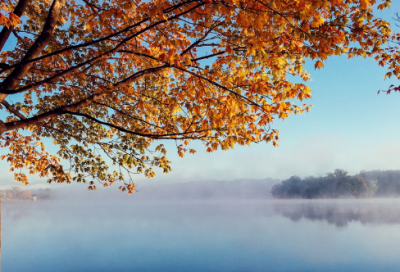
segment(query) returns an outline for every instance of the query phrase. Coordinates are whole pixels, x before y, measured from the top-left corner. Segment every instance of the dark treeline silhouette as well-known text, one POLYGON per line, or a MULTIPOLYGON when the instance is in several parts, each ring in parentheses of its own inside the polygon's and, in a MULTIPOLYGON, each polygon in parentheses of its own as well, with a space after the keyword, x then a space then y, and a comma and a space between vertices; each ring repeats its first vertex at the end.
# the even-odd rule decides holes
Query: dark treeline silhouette
POLYGON ((328 198, 349 197, 353 198, 392 195, 400 195, 400 171, 363 171, 359 174, 353 176, 349 175, 346 170, 336 169, 333 173, 329 173, 325 176, 319 177, 307 177, 303 179, 297 176, 293 176, 288 179, 276 184, 272 187, 271 194, 277 198, 328 198))

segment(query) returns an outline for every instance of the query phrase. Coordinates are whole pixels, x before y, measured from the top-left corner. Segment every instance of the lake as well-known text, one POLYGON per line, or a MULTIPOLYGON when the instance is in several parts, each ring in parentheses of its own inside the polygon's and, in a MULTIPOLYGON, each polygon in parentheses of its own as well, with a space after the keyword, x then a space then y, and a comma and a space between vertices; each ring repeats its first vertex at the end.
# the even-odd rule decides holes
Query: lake
POLYGON ((86 198, 82 196, 27 203, 2 203, 2 246, 1 267, 3 272, 16 271, 198 271, 400 271, 400 199, 359 200, 238 200, 231 199, 185 200, 146 200, 132 196, 86 198))

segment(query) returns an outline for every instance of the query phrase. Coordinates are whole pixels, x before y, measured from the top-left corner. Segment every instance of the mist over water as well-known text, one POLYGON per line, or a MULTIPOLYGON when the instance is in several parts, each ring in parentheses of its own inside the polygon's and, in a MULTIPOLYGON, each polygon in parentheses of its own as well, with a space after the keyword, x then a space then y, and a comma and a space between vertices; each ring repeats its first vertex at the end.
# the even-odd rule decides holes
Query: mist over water
POLYGON ((279 200, 263 198, 261 193, 256 194, 252 188, 264 192, 258 185, 246 185, 247 191, 236 183, 239 192, 232 196, 225 195, 217 190, 210 196, 206 184, 201 191, 200 186, 173 185, 166 194, 149 187, 131 196, 112 190, 101 190, 97 192, 64 190, 53 192, 53 199, 26 203, 2 203, 2 271, 298 271, 399 271, 400 267, 400 199, 354 200, 349 199, 335 200, 279 200), (182 197, 181 186, 191 197, 182 197))

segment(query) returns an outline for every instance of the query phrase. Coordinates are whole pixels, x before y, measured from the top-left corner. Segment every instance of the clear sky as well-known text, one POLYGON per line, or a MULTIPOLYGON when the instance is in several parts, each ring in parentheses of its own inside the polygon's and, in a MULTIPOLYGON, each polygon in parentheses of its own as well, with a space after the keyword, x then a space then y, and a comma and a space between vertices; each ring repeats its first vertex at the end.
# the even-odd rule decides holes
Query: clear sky
MULTIPOLYGON (((169 158, 172 162, 173 171, 168 174, 159 174, 154 178, 149 180, 137 175, 138 183, 146 183, 218 180, 249 178, 259 179, 268 177, 282 179, 288 178, 293 175, 305 176, 314 175, 323 175, 337 168, 342 168, 354 174, 362 170, 377 170, 400 169, 400 127, 397 119, 400 115, 400 93, 384 94, 377 95, 377 90, 385 90, 392 84, 400 84, 398 80, 383 80, 386 69, 379 66, 374 60, 359 58, 349 60, 345 57, 333 57, 327 61, 321 70, 315 70, 312 62, 308 63, 307 69, 313 80, 307 83, 313 91, 313 98, 307 102, 313 105, 311 111, 302 115, 291 116, 283 121, 277 121, 272 127, 280 130, 279 148, 268 144, 255 144, 244 147, 237 146, 234 150, 207 153, 200 144, 193 144, 197 151, 196 155, 188 154, 183 159, 177 156, 172 143, 167 143, 169 158)), ((394 24, 392 19, 400 8, 400 1, 394 1, 391 8, 383 12, 377 11, 375 16, 384 18, 394 24)), ((8 171, 8 165, 1 160, 0 164, 2 185, 13 178, 8 171)), ((33 178, 30 183, 46 183, 33 178)))

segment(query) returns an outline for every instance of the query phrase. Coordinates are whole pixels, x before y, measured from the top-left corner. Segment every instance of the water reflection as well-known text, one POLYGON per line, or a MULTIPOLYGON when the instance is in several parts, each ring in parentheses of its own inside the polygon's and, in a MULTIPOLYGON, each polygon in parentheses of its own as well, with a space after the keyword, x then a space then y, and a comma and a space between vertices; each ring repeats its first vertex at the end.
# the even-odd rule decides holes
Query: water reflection
POLYGON ((29 204, 25 203, 11 203, 13 204, 7 203, 3 203, 2 217, 7 218, 7 220, 16 221, 24 217, 29 217, 31 214, 31 206, 29 204))
POLYGON ((142 271, 146 272, 171 271, 181 272, 263 271, 350 271, 400 271, 400 230, 399 226, 400 220, 400 201, 383 200, 375 201, 337 201, 271 200, 253 201, 249 200, 221 201, 147 201, 136 198, 101 198, 95 195, 99 199, 74 198, 26 203, 8 203, 3 206, 3 252, 2 265, 3 271, 59 271, 142 271), (354 221, 370 225, 350 224, 354 221), (325 221, 331 224, 321 224, 317 221, 325 221), (335 225, 339 227, 348 226, 337 231, 335 225), (368 223, 376 223, 380 226, 372 226, 368 223))
POLYGON ((274 204, 273 208, 276 213, 290 219, 295 222, 299 221, 302 219, 313 221, 322 221, 334 225, 339 228, 346 228, 350 222, 359 222, 362 224, 400 224, 400 201, 395 199, 380 199, 378 200, 337 200, 315 201, 296 202, 286 201, 274 204))

